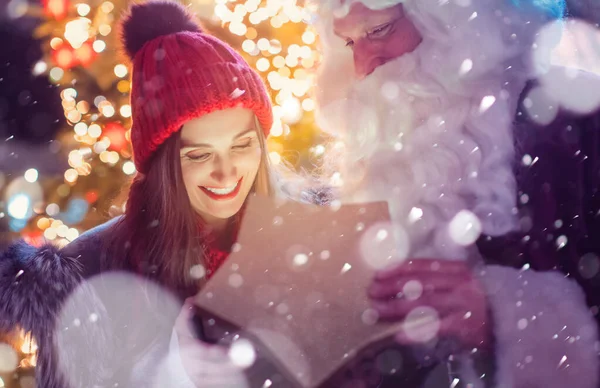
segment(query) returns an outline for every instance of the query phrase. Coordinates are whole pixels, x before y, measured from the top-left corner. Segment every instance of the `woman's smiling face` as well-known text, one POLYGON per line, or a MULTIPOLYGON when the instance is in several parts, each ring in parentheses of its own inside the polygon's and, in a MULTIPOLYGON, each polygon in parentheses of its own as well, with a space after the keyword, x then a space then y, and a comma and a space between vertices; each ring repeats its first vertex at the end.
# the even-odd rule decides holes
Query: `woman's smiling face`
POLYGON ((216 111, 185 123, 181 131, 181 148, 180 152, 183 180, 192 206, 207 224, 212 224, 230 218, 240 210, 254 183, 261 161, 262 150, 259 141, 254 113, 248 108, 230 108, 216 111))

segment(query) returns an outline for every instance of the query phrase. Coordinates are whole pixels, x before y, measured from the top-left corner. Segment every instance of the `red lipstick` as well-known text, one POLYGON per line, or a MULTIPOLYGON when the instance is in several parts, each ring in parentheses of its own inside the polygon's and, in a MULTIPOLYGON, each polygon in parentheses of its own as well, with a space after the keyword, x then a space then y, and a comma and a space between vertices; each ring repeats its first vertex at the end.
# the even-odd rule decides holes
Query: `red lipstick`
POLYGON ((240 190, 243 179, 244 178, 240 178, 235 188, 231 193, 222 195, 212 192, 204 187, 200 186, 200 189, 209 197, 214 200, 227 200, 235 198, 238 194, 240 190))

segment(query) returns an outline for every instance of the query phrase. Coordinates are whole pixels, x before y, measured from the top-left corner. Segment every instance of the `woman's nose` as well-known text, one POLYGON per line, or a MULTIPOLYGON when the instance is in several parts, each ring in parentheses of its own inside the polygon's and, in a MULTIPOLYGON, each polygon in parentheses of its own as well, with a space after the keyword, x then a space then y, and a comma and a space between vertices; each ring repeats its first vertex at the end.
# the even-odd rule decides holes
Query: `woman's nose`
POLYGON ((227 183, 235 183, 233 182, 228 182, 229 180, 233 180, 237 179, 237 173, 235 164, 230 156, 217 156, 214 161, 214 166, 212 174, 211 174, 216 181, 227 183))

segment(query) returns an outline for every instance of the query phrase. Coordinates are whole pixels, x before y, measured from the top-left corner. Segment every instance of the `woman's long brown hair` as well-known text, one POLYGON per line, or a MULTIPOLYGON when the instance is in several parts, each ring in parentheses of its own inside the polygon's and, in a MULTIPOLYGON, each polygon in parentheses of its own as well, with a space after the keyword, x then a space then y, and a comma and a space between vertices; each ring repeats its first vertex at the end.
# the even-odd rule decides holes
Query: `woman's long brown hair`
MULTIPOLYGON (((106 262, 111 269, 117 268, 135 272, 156 280, 161 284, 182 297, 193 295, 202 286, 202 281, 191 276, 190 269, 197 264, 205 265, 205 254, 203 244, 204 237, 199 216, 191 206, 183 180, 180 161, 180 132, 170 137, 157 151, 151 163, 147 175, 137 174, 131 185, 124 215, 119 221, 109 248, 111 253, 106 262)), ((252 192, 267 195, 274 195, 263 132, 257 124, 262 154, 259 169, 252 192)))

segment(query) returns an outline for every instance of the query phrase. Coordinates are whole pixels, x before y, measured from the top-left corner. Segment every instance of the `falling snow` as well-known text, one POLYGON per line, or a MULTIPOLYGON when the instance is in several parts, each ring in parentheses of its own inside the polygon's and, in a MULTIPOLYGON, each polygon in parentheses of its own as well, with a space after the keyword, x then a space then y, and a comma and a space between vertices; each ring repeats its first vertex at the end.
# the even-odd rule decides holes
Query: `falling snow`
POLYGON ((600 270, 600 260, 596 254, 592 252, 585 254, 580 258, 578 265, 578 269, 581 276, 585 279, 591 279, 597 276, 600 270))
POLYGON ((232 99, 236 99, 240 97, 245 94, 245 90, 242 90, 238 88, 237 88, 232 92, 231 93, 229 97, 232 99))
POLYGON ((413 301, 419 299, 423 292, 423 286, 421 282, 417 280, 409 280, 403 287, 402 291, 404 295, 409 301, 413 301))
POLYGON ((242 286, 244 282, 243 278, 240 274, 236 273, 232 273, 229 277, 228 279, 228 283, 231 287, 236 288, 238 288, 242 286))
POLYGON ((427 306, 419 306, 410 311, 407 315, 403 323, 403 329, 406 336, 417 343, 424 343, 429 341, 436 337, 441 326, 441 322, 438 314, 436 310, 427 306))
POLYGON ((449 224, 449 233, 452 240, 459 245, 465 246, 475 243, 481 234, 482 228, 481 222, 475 214, 467 210, 462 210, 456 214, 449 224))
POLYGON ((517 326, 519 330, 524 330, 528 325, 528 320, 524 318, 522 318, 517 322, 517 326))
POLYGON ((4 374, 11 373, 15 371, 18 365, 19 359, 16 353, 12 347, 4 343, 0 343, 0 373, 4 374))
POLYGON ((459 75, 464 75, 471 71, 473 67, 473 61, 470 59, 465 59, 460 66, 459 75))
POLYGON ((206 274, 206 270, 204 266, 200 264, 199 264, 192 266, 190 269, 190 276, 194 279, 199 279, 203 278, 206 274))
POLYGON ((372 309, 368 309, 363 312, 361 316, 362 322, 366 325, 373 325, 378 321, 379 317, 379 315, 376 310, 372 309))
POLYGON ((247 340, 243 339, 239 339, 232 344, 229 350, 228 354, 230 359, 233 364, 239 367, 245 368, 249 367, 255 363, 256 357, 256 352, 251 342, 247 340))
POLYGON ((565 247, 568 241, 567 237, 564 235, 562 235, 557 238, 556 243, 557 249, 561 249, 565 247))
POLYGON ((496 101, 496 97, 494 96, 488 95, 490 96, 485 96, 481 101, 479 111, 482 115, 484 113, 492 107, 496 101))
POLYGON ((559 363, 558 364, 557 368, 559 368, 566 362, 567 358, 567 357, 565 354, 561 359, 559 363))
POLYGON ((303 253, 298 253, 300 254, 296 254, 293 259, 293 264, 296 266, 303 266, 307 264, 309 259, 308 255, 307 255, 303 253))
POLYGON ((343 274, 349 271, 352 267, 349 263, 345 263, 340 272, 342 274, 343 274))

